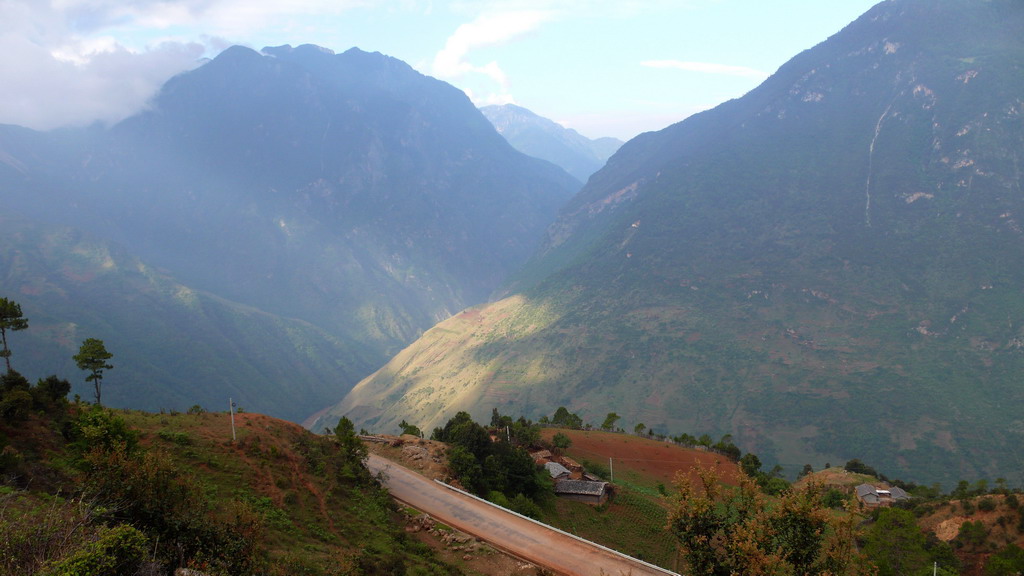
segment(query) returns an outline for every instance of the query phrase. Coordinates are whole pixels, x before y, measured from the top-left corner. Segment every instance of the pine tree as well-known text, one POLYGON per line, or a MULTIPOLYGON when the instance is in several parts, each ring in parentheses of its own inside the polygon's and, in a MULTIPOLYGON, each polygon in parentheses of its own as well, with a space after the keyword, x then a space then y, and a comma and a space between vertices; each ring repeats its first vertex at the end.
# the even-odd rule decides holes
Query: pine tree
POLYGON ((0 350, 0 355, 5 359, 7 372, 11 371, 10 359, 11 353, 8 346, 7 339, 7 331, 16 331, 23 330, 28 328, 28 320, 24 318, 19 304, 4 297, 0 299, 0 340, 2 340, 2 350, 0 350))

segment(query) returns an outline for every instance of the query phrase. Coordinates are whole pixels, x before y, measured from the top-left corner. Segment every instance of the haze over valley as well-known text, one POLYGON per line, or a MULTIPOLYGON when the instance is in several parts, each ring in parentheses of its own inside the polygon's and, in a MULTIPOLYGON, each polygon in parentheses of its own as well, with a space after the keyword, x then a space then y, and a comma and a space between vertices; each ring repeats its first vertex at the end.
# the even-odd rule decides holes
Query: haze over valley
MULTIPOLYGON (((931 484, 1000 477, 1024 485, 1020 374, 1024 366, 1024 248, 1021 152, 1024 148, 1024 8, 1012 0, 886 0, 852 21, 794 49, 773 73, 738 66, 713 68, 752 83, 702 112, 689 108, 649 132, 644 125, 598 135, 509 98, 484 101, 437 58, 431 67, 365 48, 296 42, 257 48, 234 44, 173 75, 131 113, 36 128, 9 122, 0 128, 0 294, 20 303, 32 327, 11 337, 14 366, 30 380, 75 369, 71 358, 84 337, 101 337, 119 360, 103 396, 108 405, 154 411, 226 406, 230 397, 243 407, 323 430, 345 417, 371 432, 397 433, 403 420, 429 431, 463 410, 483 420, 495 409, 536 419, 563 405, 596 426, 610 411, 659 433, 725 435, 793 478, 802 467, 865 458, 898 478, 931 484)), ((555 11, 520 17, 517 37, 572 19, 555 11)), ((473 64, 462 73, 479 75, 514 86, 502 67, 473 64)), ((644 69, 704 69, 694 63, 650 61, 644 69)), ((454 61, 471 64, 473 42, 454 61)))

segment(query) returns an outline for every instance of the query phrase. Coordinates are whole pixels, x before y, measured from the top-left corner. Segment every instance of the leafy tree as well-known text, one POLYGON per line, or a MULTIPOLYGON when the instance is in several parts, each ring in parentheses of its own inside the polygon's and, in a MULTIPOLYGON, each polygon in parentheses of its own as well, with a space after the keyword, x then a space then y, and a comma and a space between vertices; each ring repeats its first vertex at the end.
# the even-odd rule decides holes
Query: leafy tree
POLYGON ((634 428, 634 433, 637 435, 643 435, 643 434, 646 429, 646 425, 642 423, 638 423, 634 428))
POLYGON ((741 468, 746 475, 752 477, 757 477, 761 472, 762 463, 758 457, 752 453, 748 453, 741 458, 739 462, 741 468))
POLYGON ((517 495, 522 494, 531 499, 537 499, 542 497, 550 487, 550 482, 542 478, 538 467, 531 456, 524 449, 508 447, 504 449, 499 446, 495 448, 505 471, 505 494, 517 495))
POLYGON ((552 445, 556 448, 563 451, 567 449, 571 446, 572 442, 570 438, 565 433, 559 432, 553 436, 552 441, 552 445))
POLYGON ((896 508, 884 508, 879 511, 877 520, 865 535, 864 553, 878 568, 878 576, 899 576, 916 573, 929 564, 929 556, 925 548, 926 540, 925 536, 918 526, 914 515, 909 511, 896 508))
POLYGON ((21 391, 28 392, 31 387, 27 379, 18 372, 13 370, 9 370, 0 376, 0 397, 5 396, 14 391, 21 391))
POLYGON ((614 429, 616 423, 621 417, 614 412, 609 412, 601 426, 602 429, 608 431, 614 429))
POLYGON ((71 385, 68 380, 59 378, 55 375, 51 375, 44 379, 39 379, 33 390, 33 394, 40 403, 52 405, 65 401, 67 396, 71 389, 71 385))
POLYGON ((1020 503, 1016 494, 1014 493, 1010 493, 1006 495, 1004 501, 1005 505, 1012 510, 1016 510, 1020 507, 1020 503))
MULTIPOLYGON (((483 467, 469 450, 462 446, 456 445, 449 449, 447 455, 449 468, 453 476, 459 480, 463 487, 475 493, 480 493, 486 485, 483 467)), ((492 466, 497 466, 495 461, 492 466)))
POLYGON ((814 473, 813 467, 809 464, 805 464, 802 469, 797 478, 802 478, 814 473))
POLYGON ((957 483, 957 487, 950 493, 951 498, 954 499, 961 500, 969 497, 970 489, 970 483, 966 480, 961 480, 957 483))
POLYGON ((32 412, 33 400, 31 393, 25 390, 17 389, 4 394, 2 400, 0 400, 0 415, 6 420, 11 422, 23 420, 32 412))
POLYGON ((79 353, 73 357, 79 369, 90 372, 85 381, 94 383, 95 390, 96 404, 101 406, 101 383, 104 370, 113 369, 112 365, 106 362, 114 356, 106 350, 103 341, 95 338, 87 338, 81 345, 79 353))
POLYGON ((931 531, 926 534, 926 542, 925 547, 929 555, 929 561, 938 566, 939 571, 947 575, 956 575, 962 572, 962 563, 950 543, 941 540, 931 531))
POLYGON ((988 536, 988 530, 981 520, 974 522, 968 521, 963 523, 960 528, 957 537, 958 541, 970 547, 981 547, 985 543, 988 536))
POLYGON ((406 434, 416 436, 422 438, 424 433, 416 426, 408 423, 403 419, 399 425, 402 431, 403 436, 406 434))
MULTIPOLYGON (((685 446, 695 446, 697 443, 697 439, 693 436, 687 433, 683 433, 677 436, 673 437, 672 436, 672 440, 678 444, 685 446)), ((760 466, 760 463, 757 465, 760 466)))
POLYGON ((7 332, 23 330, 28 328, 28 320, 24 318, 20 305, 4 297, 0 299, 0 340, 2 340, 2 350, 0 350, 0 355, 5 359, 7 372, 11 371, 10 359, 11 353, 8 346, 7 339, 7 332))
POLYGON ((834 488, 829 488, 823 496, 822 503, 827 507, 833 509, 840 509, 849 500, 849 496, 845 493, 834 488))
POLYGON ((572 429, 581 429, 583 426, 583 422, 580 416, 574 413, 570 413, 564 406, 560 406, 555 412, 551 420, 551 423, 556 426, 561 426, 572 429))
POLYGON ((990 557, 986 562, 984 569, 985 576, 1011 576, 1024 573, 1024 550, 1015 544, 1011 543, 990 557))
POLYGON ((432 436, 433 440, 461 446, 466 449, 476 458, 481 461, 488 455, 491 445, 490 435, 484 427, 474 422, 468 412, 460 411, 441 428, 436 428, 432 436))
POLYGON ((509 434, 513 443, 519 446, 535 446, 539 444, 540 440, 540 426, 522 416, 508 426, 509 434))
POLYGON ((513 421, 512 416, 501 415, 497 408, 495 406, 492 410, 492 415, 490 425, 493 428, 504 428, 512 425, 513 421))
POLYGON ((718 442, 714 444, 713 448, 719 452, 725 455, 734 461, 738 461, 741 455, 741 451, 732 440, 732 436, 730 434, 726 434, 718 442))
POLYGON ((879 475, 876 469, 863 463, 858 459, 851 459, 846 463, 844 467, 848 472, 868 475, 878 477, 879 475))
POLYGON ((533 438, 539 439, 539 427, 522 417, 512 423, 509 427, 513 442, 500 441, 492 442, 486 429, 473 421, 468 413, 460 412, 442 427, 434 430, 432 439, 450 444, 448 455, 449 469, 464 487, 481 496, 487 496, 492 492, 502 492, 511 502, 518 494, 530 498, 542 498, 551 489, 550 484, 540 477, 541 472, 527 451, 518 445, 521 440, 525 445, 533 438))
POLYGON ((349 466, 354 467, 361 467, 367 458, 367 449, 355 431, 353 422, 346 417, 341 417, 338 424, 335 429, 335 435, 339 444, 341 453, 349 466))
POLYGON ((744 476, 737 488, 722 486, 714 469, 697 467, 698 486, 683 478, 677 482, 669 519, 669 529, 680 543, 687 563, 687 572, 697 576, 724 576, 730 574, 791 574, 807 576, 822 574, 864 574, 869 571, 853 551, 853 520, 834 517, 821 503, 821 487, 813 485, 803 490, 786 490, 773 504, 768 502, 752 478, 744 476))

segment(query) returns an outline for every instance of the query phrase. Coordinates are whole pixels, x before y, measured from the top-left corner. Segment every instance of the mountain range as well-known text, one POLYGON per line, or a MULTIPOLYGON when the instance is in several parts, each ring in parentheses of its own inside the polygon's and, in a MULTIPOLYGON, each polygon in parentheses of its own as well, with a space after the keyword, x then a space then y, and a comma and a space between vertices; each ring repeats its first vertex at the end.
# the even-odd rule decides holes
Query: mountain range
POLYGON ((626 427, 640 422, 661 433, 730 434, 737 444, 794 474, 807 462, 816 468, 858 457, 893 477, 952 485, 960 478, 1002 477, 1018 483, 1024 451, 1023 390, 1018 381, 1024 365, 1024 245, 1021 152, 1024 148, 1024 6, 1009 0, 891 0, 881 3, 825 42, 795 56, 754 91, 658 132, 644 134, 625 144, 563 209, 534 257, 505 284, 505 299, 470 309, 437 325, 358 386, 324 418, 347 414, 365 428, 392 432, 402 419, 428 430, 461 409, 483 418, 492 408, 537 418, 562 405, 594 424, 615 410, 626 427))
POLYGON ((602 167, 606 162, 624 143, 619 139, 608 137, 590 139, 549 119, 540 116, 525 108, 512 104, 484 106, 480 109, 500 134, 506 138, 513 147, 526 154, 549 161, 561 167, 582 182, 586 182, 591 175, 602 167))
POLYGON ((194 403, 221 404, 232 394, 249 408, 297 421, 341 397, 357 381, 436 322, 469 305, 481 302, 534 251, 546 227, 581 184, 558 167, 513 150, 459 89, 419 73, 397 59, 353 49, 339 55, 314 45, 270 47, 259 52, 236 45, 202 66, 168 81, 146 111, 112 126, 37 132, 14 126, 0 126, 0 197, 5 215, 24 223, 0 229, 5 269, 0 272, 0 292, 21 304, 35 331, 29 345, 12 341, 14 367, 32 378, 65 366, 82 337, 106 340, 115 359, 106 401, 145 409, 184 408, 194 403), (54 328, 74 317, 74 331, 54 328))

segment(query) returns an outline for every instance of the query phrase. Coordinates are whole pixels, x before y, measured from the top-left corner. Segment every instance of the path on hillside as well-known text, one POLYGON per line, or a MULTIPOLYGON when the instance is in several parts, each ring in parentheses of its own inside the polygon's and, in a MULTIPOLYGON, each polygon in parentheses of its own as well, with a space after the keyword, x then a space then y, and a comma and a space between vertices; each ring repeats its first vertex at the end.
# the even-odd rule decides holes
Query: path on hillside
POLYGON ((373 474, 384 473, 384 484, 394 497, 461 531, 479 538, 520 558, 567 576, 598 576, 602 572, 609 576, 631 575, 636 576, 665 576, 670 571, 661 571, 641 563, 632 561, 469 497, 430 480, 387 459, 371 454, 366 465, 373 474))

